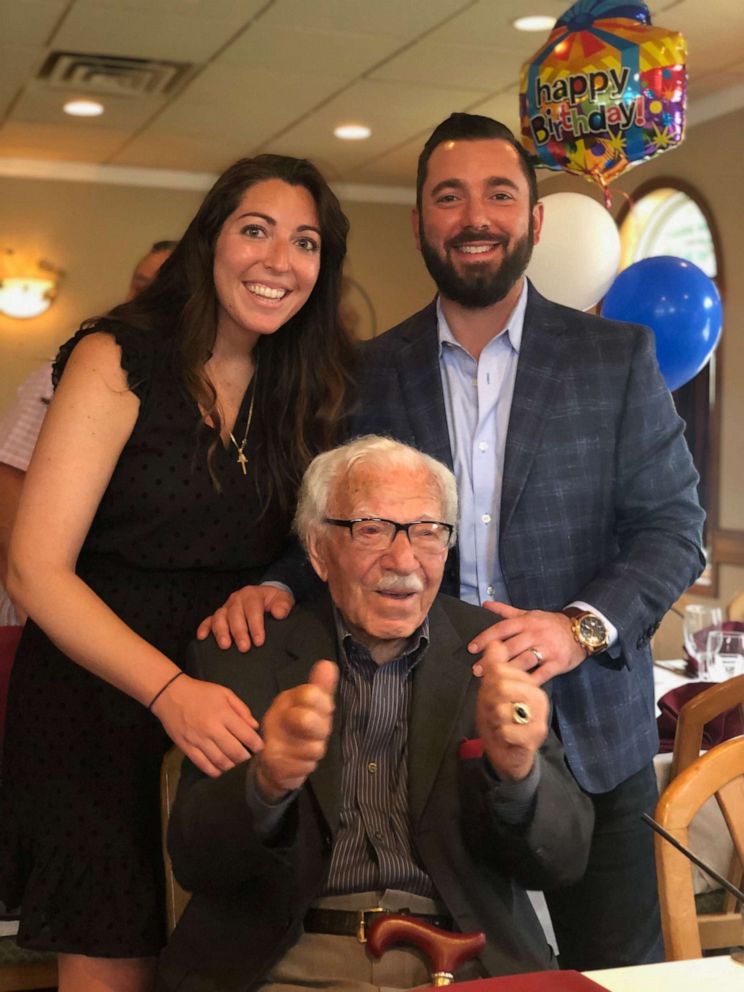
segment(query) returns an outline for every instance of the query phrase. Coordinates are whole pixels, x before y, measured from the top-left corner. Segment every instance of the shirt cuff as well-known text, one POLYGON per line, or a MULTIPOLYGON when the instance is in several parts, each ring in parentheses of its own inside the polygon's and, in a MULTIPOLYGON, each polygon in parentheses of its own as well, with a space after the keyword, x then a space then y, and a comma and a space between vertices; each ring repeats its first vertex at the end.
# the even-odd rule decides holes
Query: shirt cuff
POLYGON ((261 586, 267 586, 276 588, 285 592, 294 597, 294 594, 289 586, 283 582, 276 580, 265 580, 260 583, 261 586))
POLYGON ((567 605, 570 607, 575 607, 593 613, 601 619, 605 626, 608 632, 608 649, 614 647, 618 639, 618 633, 617 629, 599 609, 583 601, 573 601, 567 605))
POLYGON ((531 817, 534 801, 541 776, 541 755, 536 751, 532 768, 524 779, 517 781, 502 780, 496 774, 486 756, 483 757, 484 775, 488 776, 489 792, 489 803, 494 813, 505 823, 516 826, 526 823, 531 817))
POLYGON ((259 838, 264 841, 269 840, 279 826, 286 811, 296 797, 297 791, 292 791, 276 803, 268 803, 260 796, 256 782, 256 765, 254 759, 248 763, 248 768, 246 773, 245 792, 247 806, 252 818, 254 829, 259 838))

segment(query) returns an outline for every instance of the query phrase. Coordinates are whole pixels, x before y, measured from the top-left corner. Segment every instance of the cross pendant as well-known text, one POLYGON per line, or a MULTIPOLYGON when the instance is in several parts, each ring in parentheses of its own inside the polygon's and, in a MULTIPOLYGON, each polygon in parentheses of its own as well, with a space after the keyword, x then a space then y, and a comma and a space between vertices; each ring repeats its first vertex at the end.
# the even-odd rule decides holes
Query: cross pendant
POLYGON ((238 451, 237 460, 242 470, 244 476, 247 475, 247 468, 248 460, 241 447, 238 451))

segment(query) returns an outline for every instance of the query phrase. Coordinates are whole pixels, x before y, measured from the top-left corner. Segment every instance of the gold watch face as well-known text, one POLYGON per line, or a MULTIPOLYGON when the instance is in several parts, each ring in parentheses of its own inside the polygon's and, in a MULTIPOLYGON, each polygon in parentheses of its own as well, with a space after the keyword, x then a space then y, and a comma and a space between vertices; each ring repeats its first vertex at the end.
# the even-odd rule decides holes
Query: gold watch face
POLYGON ((607 632, 604 624, 599 618, 593 615, 588 615, 581 618, 579 622, 579 633, 581 640, 589 649, 594 650, 607 644, 607 632))

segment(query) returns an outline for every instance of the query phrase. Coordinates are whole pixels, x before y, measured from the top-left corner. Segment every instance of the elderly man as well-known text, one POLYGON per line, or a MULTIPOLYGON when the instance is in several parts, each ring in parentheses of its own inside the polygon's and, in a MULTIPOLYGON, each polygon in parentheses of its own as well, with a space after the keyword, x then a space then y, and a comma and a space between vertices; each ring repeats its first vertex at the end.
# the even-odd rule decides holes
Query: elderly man
POLYGON ((548 728, 549 699, 527 674, 507 664, 504 645, 492 643, 481 659, 477 679, 467 644, 493 622, 493 613, 438 594, 447 552, 454 539, 457 497, 453 473, 431 458, 390 439, 365 437, 317 457, 305 474, 295 524, 313 567, 328 587, 321 600, 297 608, 285 622, 268 621, 266 642, 248 660, 235 648, 222 652, 211 638, 192 647, 192 673, 231 686, 261 720, 264 749, 251 760, 211 779, 187 764, 171 821, 169 843, 176 875, 194 895, 162 958, 161 984, 178 990, 327 987, 366 990, 381 986, 407 988, 429 981, 418 951, 397 951, 377 965, 357 937, 360 910, 404 908, 456 930, 484 929, 488 940, 481 957, 458 978, 543 970, 556 965, 524 888, 568 884, 584 870, 592 823, 591 807, 566 769, 559 744, 548 728))

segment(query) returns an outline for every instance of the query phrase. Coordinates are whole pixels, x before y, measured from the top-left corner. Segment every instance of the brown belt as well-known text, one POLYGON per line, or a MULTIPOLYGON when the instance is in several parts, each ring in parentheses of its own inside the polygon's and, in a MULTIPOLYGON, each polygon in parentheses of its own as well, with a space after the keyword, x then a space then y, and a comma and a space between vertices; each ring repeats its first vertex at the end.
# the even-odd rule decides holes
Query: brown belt
POLYGON ((309 908, 304 919, 304 930, 309 933, 319 933, 342 936, 355 936, 360 943, 366 943, 366 933, 368 926, 383 915, 407 915, 431 925, 450 930, 453 926, 453 920, 450 916, 413 913, 408 909, 390 910, 377 907, 366 911, 309 908))

